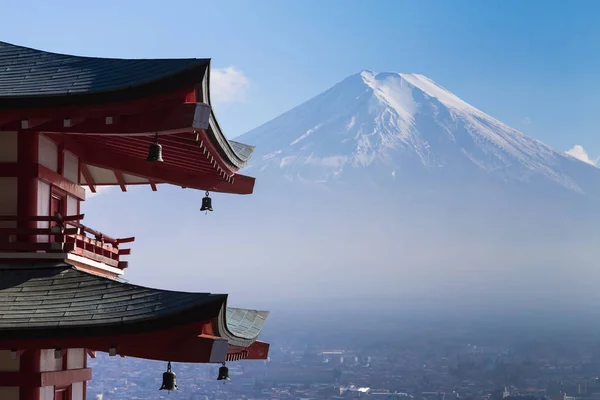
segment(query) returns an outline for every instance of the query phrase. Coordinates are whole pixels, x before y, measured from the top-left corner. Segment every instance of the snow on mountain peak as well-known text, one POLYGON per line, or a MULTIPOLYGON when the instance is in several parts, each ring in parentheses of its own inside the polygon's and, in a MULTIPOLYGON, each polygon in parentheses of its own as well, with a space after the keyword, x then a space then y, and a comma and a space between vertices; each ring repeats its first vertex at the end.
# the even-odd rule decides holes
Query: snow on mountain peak
POLYGON ((417 110, 418 104, 414 101, 412 93, 413 88, 409 86, 407 82, 401 74, 390 74, 384 79, 380 79, 380 75, 370 71, 364 71, 360 73, 365 84, 373 90, 374 95, 394 109, 402 119, 408 123, 412 123, 414 114, 417 110))
POLYGON ((330 89, 258 128, 243 135, 243 141, 257 145, 257 149, 249 169, 278 170, 290 180, 328 181, 350 174, 357 168, 370 168, 374 173, 386 175, 393 179, 397 173, 416 163, 427 168, 456 168, 464 170, 464 166, 503 175, 505 179, 527 180, 533 175, 541 175, 569 188, 581 191, 580 187, 565 171, 564 166, 573 162, 571 158, 504 124, 474 107, 423 75, 385 72, 381 73, 365 70, 347 78, 330 89))

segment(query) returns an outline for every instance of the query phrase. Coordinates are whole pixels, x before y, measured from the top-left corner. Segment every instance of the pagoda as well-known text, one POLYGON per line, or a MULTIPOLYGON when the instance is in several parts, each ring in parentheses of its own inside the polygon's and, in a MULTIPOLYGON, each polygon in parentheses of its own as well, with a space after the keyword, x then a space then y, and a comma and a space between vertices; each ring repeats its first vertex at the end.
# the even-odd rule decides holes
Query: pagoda
MULTIPOLYGON (((85 186, 93 193, 101 186, 117 186, 124 192, 130 185, 147 185, 154 191, 163 183, 206 192, 202 209, 211 210, 209 192, 252 194, 255 179, 237 173, 250 159, 253 147, 225 139, 210 105, 210 59, 118 59, 83 57, 51 53, 0 42, 0 400, 86 399, 86 383, 92 376, 86 360, 98 351, 114 356, 129 356, 168 362, 178 362, 223 364, 230 361, 268 358, 269 344, 257 340, 268 312, 227 307, 227 295, 170 291, 129 284, 120 277, 128 266, 126 259, 133 237, 110 236, 83 224, 80 205, 86 196, 85 186)), ((222 367, 219 378, 227 379, 226 369, 222 367)))

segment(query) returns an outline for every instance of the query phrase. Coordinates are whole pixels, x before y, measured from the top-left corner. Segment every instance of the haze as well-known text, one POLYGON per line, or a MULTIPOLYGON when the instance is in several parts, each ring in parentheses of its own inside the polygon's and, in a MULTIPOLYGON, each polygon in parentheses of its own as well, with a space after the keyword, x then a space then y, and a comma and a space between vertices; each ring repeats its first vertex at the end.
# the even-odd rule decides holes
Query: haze
MULTIPOLYGON (((244 197, 212 194, 215 211, 207 216, 198 211, 203 193, 163 186, 155 193, 148 188, 130 188, 127 194, 113 188, 91 196, 82 209, 87 224, 110 235, 137 237, 125 277, 134 283, 171 289, 230 293, 230 304, 273 310, 273 321, 338 311, 349 318, 360 315, 426 316, 433 318, 521 316, 552 315, 556 320, 577 314, 583 320, 597 316, 598 308, 598 169, 592 165, 600 152, 598 74, 600 59, 597 50, 599 8, 595 2, 578 2, 580 8, 540 1, 455 4, 436 2, 381 2, 348 8, 346 2, 217 2, 182 2, 165 9, 163 1, 138 4, 106 1, 96 5, 67 2, 60 8, 45 2, 30 2, 28 6, 7 4, 3 8, 2 40, 56 52, 109 57, 213 57, 212 91, 216 113, 229 139, 263 125, 366 68, 385 72, 422 73, 487 114, 564 154, 568 152, 582 162, 561 161, 549 166, 570 175, 586 189, 581 194, 546 180, 524 179, 515 183, 502 176, 489 177, 470 172, 426 179, 414 164, 406 165, 393 185, 388 183, 393 170, 362 170, 333 183, 321 184, 286 179, 283 169, 251 169, 242 172, 258 177, 255 194, 244 197), (190 29, 197 23, 209 35, 190 29)), ((255 161, 261 161, 270 145, 287 152, 287 146, 316 124, 329 121, 324 114, 306 113, 306 127, 286 123, 256 143, 255 161)), ((356 98, 347 97, 329 105, 346 114, 356 98)), ((325 149, 321 156, 340 155, 325 139, 312 143, 325 149)), ((339 131, 329 130, 319 137, 330 138, 339 131)), ((403 163, 408 150, 394 155, 403 163)), ((359 115, 374 118, 371 107, 359 115)), ((426 133, 440 135, 439 126, 426 133)), ((343 128, 350 119, 340 119, 343 128)))

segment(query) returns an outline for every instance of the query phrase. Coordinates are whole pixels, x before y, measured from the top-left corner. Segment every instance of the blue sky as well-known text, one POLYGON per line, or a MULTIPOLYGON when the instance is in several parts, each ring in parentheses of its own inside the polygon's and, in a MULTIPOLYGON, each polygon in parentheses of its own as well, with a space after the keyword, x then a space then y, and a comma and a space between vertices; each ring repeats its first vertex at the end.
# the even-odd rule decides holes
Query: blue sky
POLYGON ((348 76, 363 69, 422 73, 487 113, 561 150, 566 150, 579 143, 593 156, 600 156, 600 77, 600 3, 593 1, 488 1, 462 0, 450 1, 318 0, 220 1, 184 0, 170 2, 146 0, 88 2, 76 1, 3 1, 0 40, 53 51, 85 55, 123 57, 212 57, 215 69, 215 76, 224 93, 214 106, 228 136, 234 137, 311 98, 348 76))
MULTIPOLYGON (((229 138, 244 133, 320 93, 350 75, 365 69, 424 74, 460 97, 498 119, 563 151, 580 144, 594 159, 600 155, 600 1, 479 0, 362 0, 271 0, 257 1, 150 0, 56 1, 0 0, 0 40, 51 51, 90 56, 137 58, 176 57, 212 57, 213 99, 217 115, 229 138)), ((175 289, 232 293, 235 305, 263 307, 267 297, 277 299, 287 296, 287 286, 277 284, 288 277, 290 264, 303 269, 296 254, 272 255, 281 236, 318 237, 319 232, 298 233, 300 227, 281 227, 278 220, 266 220, 262 233, 244 217, 257 211, 267 216, 271 210, 253 210, 249 198, 229 195, 226 206, 219 194, 213 196, 216 212, 206 217, 198 209, 203 193, 172 187, 162 188, 155 194, 148 188, 134 188, 123 194, 117 188, 89 199, 83 206, 86 224, 115 237, 137 236, 126 277, 136 283, 175 289), (226 264, 224 256, 236 255, 241 262, 226 264)), ((346 248, 343 237, 334 243, 340 254, 349 254, 346 248)), ((528 260, 532 265, 546 249, 534 251, 528 260)), ((474 248, 491 249, 470 243, 464 254, 474 248)), ((365 252, 362 266, 374 260, 365 252)), ((420 265, 417 261, 408 259, 406 265, 420 265)), ((495 257, 482 254, 484 262, 495 257)), ((319 246, 305 253, 318 253, 319 246)), ((454 256, 463 261, 463 251, 454 256)))

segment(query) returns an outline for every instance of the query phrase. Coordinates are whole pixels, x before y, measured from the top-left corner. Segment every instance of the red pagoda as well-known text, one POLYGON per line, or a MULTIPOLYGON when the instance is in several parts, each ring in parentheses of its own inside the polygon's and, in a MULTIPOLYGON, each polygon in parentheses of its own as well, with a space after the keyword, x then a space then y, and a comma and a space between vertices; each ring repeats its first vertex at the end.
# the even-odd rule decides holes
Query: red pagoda
MULTIPOLYGON (((252 194, 255 179, 237 173, 247 162, 254 148, 225 138, 211 109, 209 85, 210 59, 108 59, 55 54, 0 42, 0 400, 86 399, 86 382, 92 378, 86 360, 97 351, 168 362, 175 362, 210 363, 267 358, 269 345, 257 340, 268 312, 227 308, 227 295, 175 292, 132 285, 119 278, 127 267, 128 244, 135 238, 111 237, 84 225, 79 203, 85 200, 85 185, 94 193, 99 186, 118 186, 123 192, 131 185, 148 185, 156 192, 158 184, 168 184, 210 192, 252 194)), ((203 202, 203 209, 212 210, 208 193, 203 202)), ((218 378, 228 378, 223 367, 218 378)), ((167 382, 167 389, 174 389, 174 382, 167 382)))

